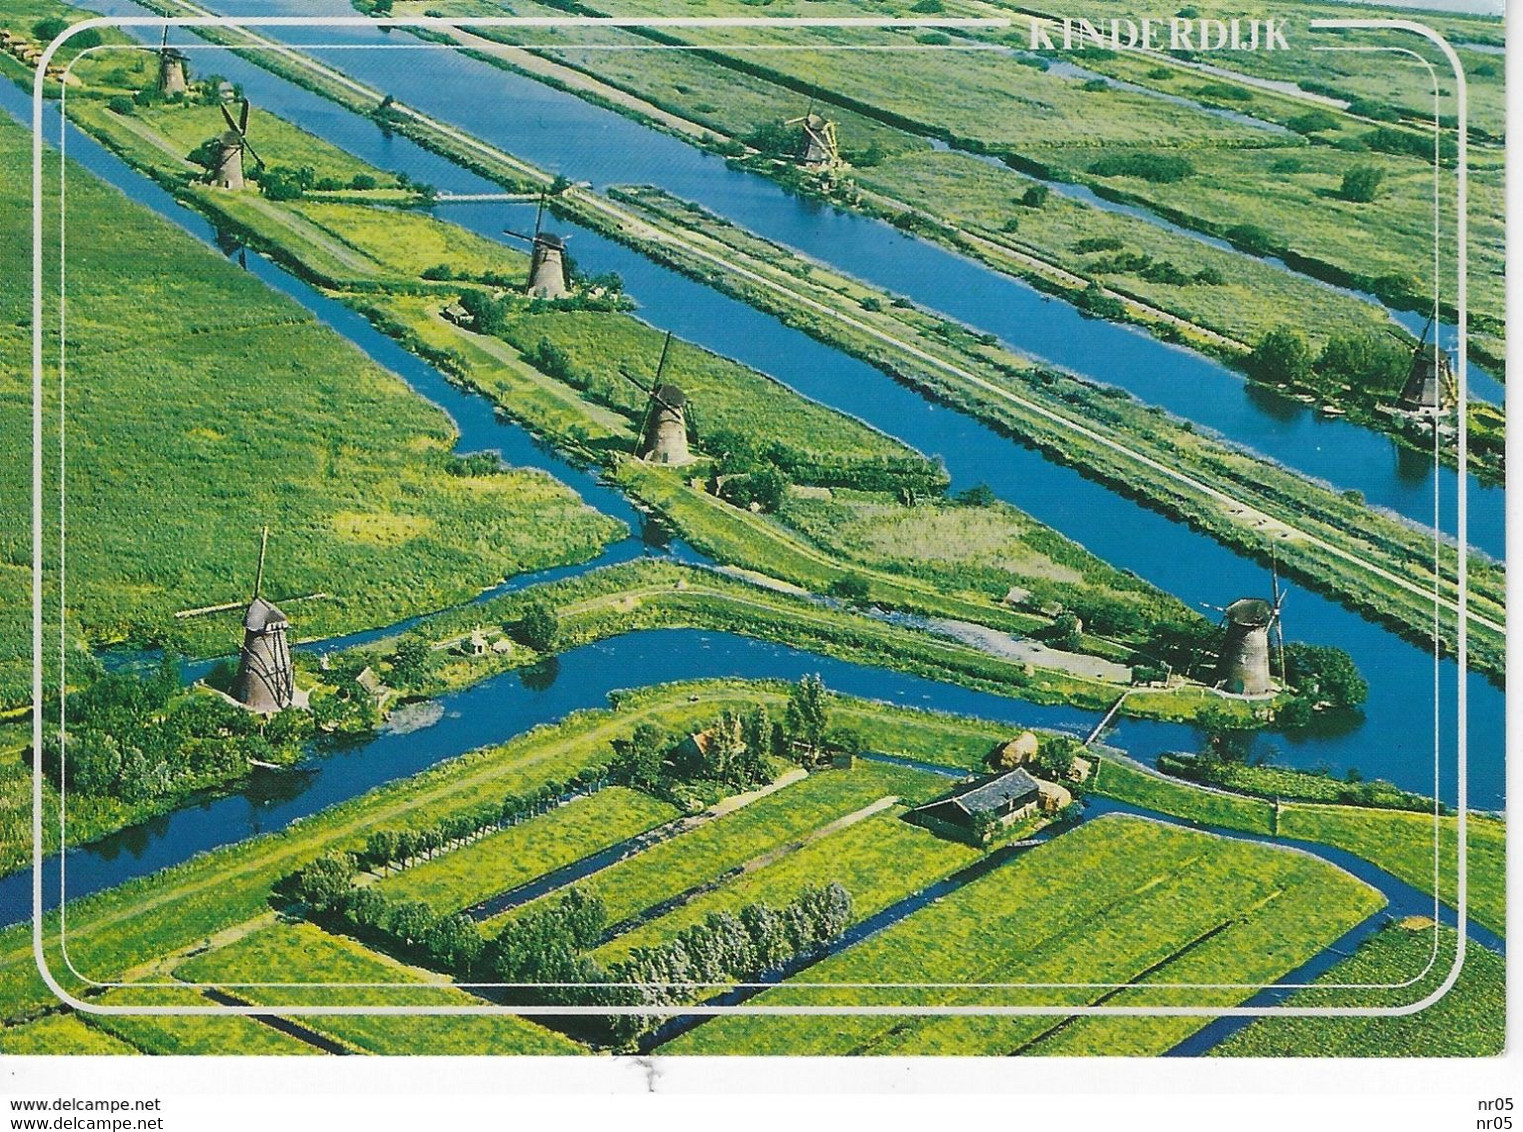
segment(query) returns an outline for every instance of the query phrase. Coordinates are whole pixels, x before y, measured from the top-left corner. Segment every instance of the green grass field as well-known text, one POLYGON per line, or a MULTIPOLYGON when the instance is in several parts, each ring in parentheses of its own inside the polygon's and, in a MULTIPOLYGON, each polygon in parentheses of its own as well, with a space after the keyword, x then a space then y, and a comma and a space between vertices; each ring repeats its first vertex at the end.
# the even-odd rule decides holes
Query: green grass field
POLYGON ((841 883, 852 895, 852 918, 859 922, 979 858, 980 850, 937 836, 903 820, 904 807, 896 807, 814 841, 781 858, 700 895, 668 913, 648 921, 597 949, 594 955, 607 966, 626 957, 634 947, 657 945, 715 912, 736 913, 746 905, 761 902, 777 908, 792 902, 806 885, 841 883))
POLYGON ((621 787, 610 787, 591 796, 578 799, 551 812, 486 837, 470 845, 383 879, 379 887, 391 899, 422 901, 438 912, 457 911, 677 817, 678 810, 641 792, 621 787))
MULTIPOLYGON (((446 474, 453 429, 445 417, 302 310, 181 232, 76 171, 69 196, 70 276, 92 281, 70 295, 68 412, 69 602, 72 617, 89 640, 175 638, 206 649, 228 649, 237 639, 236 617, 201 619, 189 634, 169 616, 175 610, 236 600, 250 587, 258 527, 273 527, 266 592, 280 597, 323 591, 332 597, 293 610, 298 636, 320 635, 380 623, 458 602, 507 575, 591 556, 617 530, 543 473, 518 471, 471 479, 446 474), (141 485, 171 481, 176 492, 144 492, 141 485), (151 385, 152 400, 133 394, 151 385)), ((0 186, 7 240, 24 243, 29 192, 19 162, 7 162, 0 186)), ((30 394, 15 375, 1 390, 6 444, 21 451, 30 394)), ((29 289, 18 276, 0 291, 8 347, 24 351, 21 323, 29 289)), ((13 530, 6 540, 5 609, 20 616, 24 540, 13 530)), ((6 698, 19 695, 22 631, 7 620, 6 698)), ((23 461, 12 461, 0 482, 0 493, 19 504, 30 478, 23 461)), ((27 133, 8 120, 0 124, 0 150, 22 153, 27 133)))
MULTIPOLYGON (((272 1005, 385 1003, 400 1006, 484 1006, 486 1001, 445 983, 425 984, 424 975, 380 956, 349 939, 328 934, 309 924, 278 924, 180 965, 175 973, 186 980, 224 985, 271 981, 270 972, 281 972, 280 982, 373 984, 369 986, 325 988, 233 986, 229 992, 253 1002, 272 1005)), ((444 1056, 485 1055, 563 1055, 584 1052, 573 1040, 513 1015, 357 1015, 302 1016, 300 1023, 340 1041, 359 1052, 386 1055, 444 1056)))
MULTIPOLYGON (((1462 971, 1454 987, 1436 1003, 1419 1013, 1396 1017, 1272 1017, 1257 1019, 1211 1051, 1213 1057, 1494 1057, 1504 1050, 1506 1010, 1505 959, 1473 942, 1468 944, 1462 971)), ((1365 941, 1355 953, 1315 981, 1322 984, 1396 984, 1409 982, 1415 972, 1429 970, 1421 980, 1400 989, 1346 991, 1317 987, 1301 990, 1285 1001, 1289 1007, 1349 1005, 1401 1006, 1422 1000, 1442 982, 1452 966, 1457 936, 1451 928, 1440 929, 1436 943, 1431 921, 1391 924, 1365 941)))
MULTIPOLYGON (((847 771, 822 771, 610 867, 576 884, 579 889, 603 900, 610 924, 615 924, 676 894, 796 839, 891 794, 917 800, 932 796, 940 784, 934 776, 901 768, 864 764, 847 771)), ((496 919, 501 922, 518 914, 511 911, 496 919)), ((552 902, 559 897, 553 894, 541 899, 552 902)))
MULTIPOLYGON (((864 1001, 940 1004, 1093 1002, 1106 993, 1103 986, 1031 989, 968 987, 978 983, 1127 983, 1156 976, 1158 981, 1203 981, 1256 983, 1271 980, 1293 968, 1381 905, 1380 896, 1322 861, 1133 819, 1105 818, 1065 834, 752 1000, 758 1004, 818 1004, 864 1001), (899 989, 802 984, 901 983, 899 989)), ((911 1054, 1009 1054, 1057 1032, 1064 1019, 1042 1016, 889 1017, 731 1016, 709 1021, 660 1048, 666 1053, 911 1054)), ((1080 1042, 1070 1053, 1105 1053, 1107 1047, 1080 1042)), ((1225 992, 1230 1002, 1249 996, 1251 990, 1225 992)))
MULTIPOLYGON (((313 1055, 321 1052, 294 1037, 271 1028, 253 1017, 237 1015, 149 1015, 91 1014, 88 1026, 131 1045, 144 1054, 179 1056, 274 1056, 313 1055)), ((216 1005, 200 994, 171 986, 156 991, 114 990, 100 997, 101 1005, 130 1006, 149 1004, 208 1009, 216 1005)))
POLYGON ((49 1015, 22 1025, 0 1029, 0 1052, 13 1056, 127 1055, 139 1052, 136 1047, 90 1025, 75 1013, 49 1015))
MULTIPOLYGON (((1384 810, 1356 810, 1336 806, 1296 805, 1284 807, 1280 821, 1280 834, 1336 845, 1378 864, 1401 879, 1427 892, 1434 887, 1435 832, 1433 815, 1384 810)), ((1467 824, 1468 874, 1468 912, 1476 921, 1498 933, 1506 932, 1506 830, 1503 822, 1471 814, 1467 824)), ((1438 839, 1439 889, 1444 903, 1454 907, 1457 881, 1457 820, 1452 816, 1439 819, 1438 839)))

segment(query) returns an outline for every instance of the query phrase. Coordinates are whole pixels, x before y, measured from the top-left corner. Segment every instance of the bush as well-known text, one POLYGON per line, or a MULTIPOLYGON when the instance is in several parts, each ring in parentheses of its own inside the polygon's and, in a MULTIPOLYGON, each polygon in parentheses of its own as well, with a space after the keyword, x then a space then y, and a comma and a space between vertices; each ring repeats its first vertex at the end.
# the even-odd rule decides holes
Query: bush
POLYGON ((1368 203, 1374 200, 1385 175, 1384 170, 1374 165, 1360 165, 1346 171, 1342 179, 1340 194, 1345 200, 1357 203, 1368 203))
POLYGON ((1122 239, 1112 236, 1102 236, 1100 237, 1088 237, 1078 240, 1071 246, 1071 250, 1079 254, 1086 254, 1094 252, 1120 250, 1125 246, 1122 239))
POLYGON ((1022 205, 1028 208, 1041 208, 1046 202, 1050 192, 1049 186, 1042 184, 1033 184, 1026 189, 1021 198, 1022 205))
POLYGON ((1247 369, 1251 377, 1265 383, 1288 382, 1292 384, 1305 383, 1312 374, 1312 357, 1304 335, 1299 330, 1288 327, 1278 327, 1266 333, 1247 359, 1247 369))
POLYGON ((845 574, 832 580, 827 587, 828 595, 853 603, 863 603, 868 599, 870 588, 868 581, 858 574, 845 574))
POLYGON ((1286 123, 1289 128, 1298 133, 1305 135, 1326 131, 1335 131, 1341 129, 1341 123, 1338 117, 1327 110, 1316 108, 1291 118, 1286 123))
POLYGON ((1270 254, 1275 250, 1272 236, 1268 231, 1257 225, 1245 223, 1233 226, 1226 231, 1225 236, 1236 247, 1251 254, 1260 255, 1270 254))
POLYGON ((1078 299, 1078 306, 1082 312, 1099 318, 1118 319, 1124 314, 1124 306, 1120 299, 1106 293, 1099 283, 1092 281, 1078 299))
POLYGON ((1092 163, 1088 171, 1093 174, 1104 177, 1132 177, 1155 183, 1174 183, 1185 179, 1194 173, 1194 166, 1189 160, 1179 155, 1140 152, 1110 154, 1092 163))
POLYGON ((132 115, 135 111, 135 104, 130 96, 116 95, 109 99, 107 105, 109 110, 114 113, 125 116, 132 115))

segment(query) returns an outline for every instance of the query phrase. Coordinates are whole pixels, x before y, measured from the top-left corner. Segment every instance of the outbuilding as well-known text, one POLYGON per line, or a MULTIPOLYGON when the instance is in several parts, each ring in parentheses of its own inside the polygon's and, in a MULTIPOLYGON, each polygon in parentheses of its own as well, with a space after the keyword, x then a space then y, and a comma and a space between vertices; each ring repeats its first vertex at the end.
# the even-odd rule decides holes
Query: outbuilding
POLYGON ((914 815, 924 823, 943 823, 963 831, 972 831, 975 815, 987 814, 1006 825, 1034 813, 1041 803, 1042 791, 1041 784, 1023 769, 1018 768, 991 777, 987 777, 966 783, 950 794, 913 810, 914 815))

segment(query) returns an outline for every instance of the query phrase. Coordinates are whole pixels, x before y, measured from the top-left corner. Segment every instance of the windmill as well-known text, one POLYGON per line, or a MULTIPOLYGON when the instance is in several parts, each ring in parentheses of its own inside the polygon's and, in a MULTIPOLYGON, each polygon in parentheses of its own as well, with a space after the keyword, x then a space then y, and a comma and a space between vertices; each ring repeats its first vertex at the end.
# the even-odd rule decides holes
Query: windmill
POLYGON ((251 103, 243 98, 236 122, 225 104, 219 104, 219 109, 229 128, 218 138, 216 158, 211 180, 216 187, 232 190, 245 188, 243 155, 246 150, 260 169, 265 165, 248 141, 247 130, 251 103))
POLYGON ((1260 696, 1273 692, 1270 664, 1270 632, 1274 632, 1277 637, 1281 686, 1285 684, 1285 651, 1282 616, 1282 607, 1285 596, 1278 583, 1277 565, 1272 555, 1272 600, 1255 597, 1240 598, 1224 608, 1216 607, 1222 614, 1223 643, 1219 653, 1216 671, 1217 686, 1230 694, 1246 696, 1260 696))
POLYGON ((527 293, 533 297, 551 299, 562 298, 569 294, 564 263, 565 255, 566 237, 544 232, 542 226, 546 197, 542 194, 540 200, 532 236, 509 229, 504 230, 505 234, 527 242, 531 247, 531 260, 527 293))
POLYGON ((688 423, 692 409, 685 394, 679 387, 662 380, 673 335, 667 332, 652 385, 648 387, 622 367, 619 373, 647 395, 648 400, 636 444, 636 457, 648 462, 676 466, 694 462, 688 446, 688 423))
MULTIPOLYGON (((260 547, 252 596, 247 605, 238 601, 176 612, 175 617, 181 619, 239 609, 244 609, 244 635, 235 677, 231 689, 231 697, 251 711, 267 715, 291 706, 306 707, 306 694, 295 687, 293 666, 287 635, 290 623, 283 611, 261 595, 269 531, 266 526, 261 532, 260 547)), ((326 598, 325 592, 284 599, 288 602, 326 598)))
POLYGON ((1458 404, 1458 390, 1448 354, 1438 344, 1436 338, 1430 345, 1428 337, 1435 320, 1430 316, 1414 349, 1409 374, 1398 398, 1397 408, 1404 412, 1429 416, 1440 415, 1453 409, 1458 404))
POLYGON ((183 52, 168 45, 168 28, 166 24, 158 53, 158 71, 156 83, 156 89, 159 94, 167 97, 176 94, 184 94, 187 90, 187 57, 183 52))
POLYGON ((270 714, 290 706, 294 698, 294 672, 286 635, 290 622, 281 610, 261 596, 268 532, 267 526, 262 532, 259 557, 253 593, 244 618, 244 638, 232 691, 232 696, 250 710, 263 714, 270 714))
POLYGON ((805 115, 785 122, 786 126, 802 126, 802 137, 795 158, 799 164, 812 169, 829 169, 841 164, 835 123, 814 112, 812 101, 805 115))

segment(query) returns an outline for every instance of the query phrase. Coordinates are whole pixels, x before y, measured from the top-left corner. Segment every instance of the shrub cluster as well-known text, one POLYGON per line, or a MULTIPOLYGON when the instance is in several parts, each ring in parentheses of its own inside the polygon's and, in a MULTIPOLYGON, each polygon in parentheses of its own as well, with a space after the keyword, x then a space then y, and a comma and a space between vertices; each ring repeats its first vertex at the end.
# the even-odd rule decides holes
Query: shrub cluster
POLYGON ((1174 154, 1137 152, 1108 154, 1092 163, 1087 171, 1101 177, 1133 177, 1155 183, 1174 183, 1184 180, 1195 172, 1194 166, 1187 158, 1174 154))
POLYGON ((248 772, 250 762, 295 763, 312 733, 311 716, 291 709, 264 719, 211 694, 181 693, 175 658, 167 656, 160 671, 150 678, 127 673, 107 673, 67 697, 65 742, 50 732, 43 746, 44 767, 55 782, 61 778, 74 791, 136 803, 178 796, 248 772))

